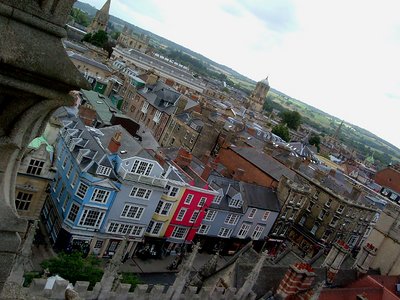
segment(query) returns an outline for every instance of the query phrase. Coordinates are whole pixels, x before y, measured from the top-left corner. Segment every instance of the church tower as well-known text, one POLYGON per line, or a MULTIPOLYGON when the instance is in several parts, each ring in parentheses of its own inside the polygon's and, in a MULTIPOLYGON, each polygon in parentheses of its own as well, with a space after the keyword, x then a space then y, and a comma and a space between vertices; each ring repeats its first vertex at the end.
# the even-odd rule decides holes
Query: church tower
POLYGON ((254 111, 261 112, 263 111, 263 107, 265 100, 267 94, 270 88, 268 80, 268 77, 256 84, 256 86, 254 90, 250 96, 248 102, 248 108, 254 111))
POLYGON ((109 18, 109 12, 111 0, 107 0, 106 2, 101 9, 97 11, 96 15, 89 26, 87 28, 87 33, 91 33, 96 32, 100 30, 102 30, 106 31, 107 26, 109 18))

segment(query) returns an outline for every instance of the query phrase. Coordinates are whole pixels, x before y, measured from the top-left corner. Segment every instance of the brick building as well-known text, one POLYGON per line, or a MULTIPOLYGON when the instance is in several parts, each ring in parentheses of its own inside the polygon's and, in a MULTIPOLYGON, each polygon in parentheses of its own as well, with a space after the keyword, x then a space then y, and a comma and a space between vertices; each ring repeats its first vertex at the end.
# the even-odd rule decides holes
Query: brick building
POLYGON ((122 110, 127 115, 137 122, 145 125, 152 133, 155 139, 159 141, 168 123, 171 116, 182 111, 196 106, 197 102, 191 100, 181 94, 166 84, 159 80, 155 74, 151 73, 143 76, 145 79, 145 85, 139 83, 144 82, 133 77, 128 77, 125 81, 121 91, 124 101, 122 105, 122 110))
POLYGON ((395 164, 397 165, 390 166, 377 172, 374 179, 376 183, 384 187, 387 187, 393 190, 398 193, 400 193, 400 164, 395 164))
POLYGON ((272 157, 257 149, 248 147, 236 147, 232 145, 231 146, 220 148, 218 155, 218 160, 226 169, 227 176, 231 176, 239 180, 250 183, 254 183, 263 186, 273 188, 277 187, 280 179, 284 175, 289 178, 294 178, 295 174, 293 171, 272 157))

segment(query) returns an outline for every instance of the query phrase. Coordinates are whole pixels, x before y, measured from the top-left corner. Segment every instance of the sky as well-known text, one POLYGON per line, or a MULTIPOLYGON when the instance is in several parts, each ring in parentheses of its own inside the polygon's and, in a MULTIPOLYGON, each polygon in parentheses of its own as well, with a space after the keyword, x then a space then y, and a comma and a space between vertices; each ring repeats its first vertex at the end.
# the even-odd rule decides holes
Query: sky
MULTIPOLYGON (((258 82, 268 76, 271 87, 346 121, 366 129, 388 141, 400 148, 400 127, 398 123, 400 116, 400 30, 400 1, 344 0, 329 1, 313 0, 206 0, 199 1, 185 0, 111 0, 111 14, 199 53, 221 64, 225 65, 258 82)), ((99 9, 106 0, 83 0, 99 9)))

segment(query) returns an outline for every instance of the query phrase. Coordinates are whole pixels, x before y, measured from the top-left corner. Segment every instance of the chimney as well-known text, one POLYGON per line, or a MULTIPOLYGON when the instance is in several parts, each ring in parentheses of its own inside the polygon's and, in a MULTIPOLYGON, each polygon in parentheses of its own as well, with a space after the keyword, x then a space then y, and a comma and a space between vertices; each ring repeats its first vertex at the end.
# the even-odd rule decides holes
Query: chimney
POLYGON ((201 175, 201 178, 206 181, 208 180, 208 178, 213 170, 213 168, 210 163, 206 164, 203 171, 201 175))
POLYGON ((166 161, 166 159, 164 155, 161 151, 157 152, 156 151, 155 158, 158 162, 159 162, 162 167, 165 165, 166 161))
POLYGON ((343 240, 339 240, 335 243, 334 243, 331 249, 321 267, 325 267, 328 269, 327 272, 327 278, 326 280, 328 284, 332 284, 343 262, 347 256, 350 252, 350 248, 343 240))
POLYGON ((178 152, 177 156, 174 161, 179 167, 183 168, 189 166, 192 160, 192 154, 187 151, 186 149, 182 148, 180 148, 178 152))
POLYGON ((239 181, 243 179, 245 172, 245 170, 240 168, 237 168, 233 175, 233 179, 237 180, 239 181))
POLYGON ((297 263, 290 266, 284 277, 280 283, 276 293, 283 299, 289 299, 290 296, 298 294, 300 292, 305 291, 310 289, 315 279, 316 275, 313 268, 309 264, 305 263, 297 263))
POLYGON ((96 118, 96 112, 90 105, 86 104, 79 106, 78 114, 80 118, 86 126, 93 126, 94 122, 96 118))
POLYGON ((109 143, 108 148, 111 153, 117 153, 121 145, 120 140, 121 142, 122 132, 118 131, 117 131, 111 139, 109 143))
POLYGON ((165 84, 171 87, 173 87, 175 83, 172 79, 168 78, 167 78, 165 82, 165 84))
POLYGON ((368 243, 363 246, 358 254, 355 262, 353 268, 357 270, 358 272, 362 274, 366 274, 368 271, 370 266, 374 259, 376 255, 377 249, 373 244, 369 243, 368 243))

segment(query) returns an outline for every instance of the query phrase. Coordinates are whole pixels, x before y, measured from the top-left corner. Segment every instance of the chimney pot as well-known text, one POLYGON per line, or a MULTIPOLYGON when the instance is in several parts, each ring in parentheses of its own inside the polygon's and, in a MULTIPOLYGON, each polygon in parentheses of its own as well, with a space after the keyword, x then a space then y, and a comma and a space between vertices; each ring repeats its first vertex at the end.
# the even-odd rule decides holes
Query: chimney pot
POLYGON ((111 139, 109 143, 108 148, 111 153, 117 153, 121 145, 120 141, 121 141, 122 136, 122 132, 118 131, 117 131, 111 139))

